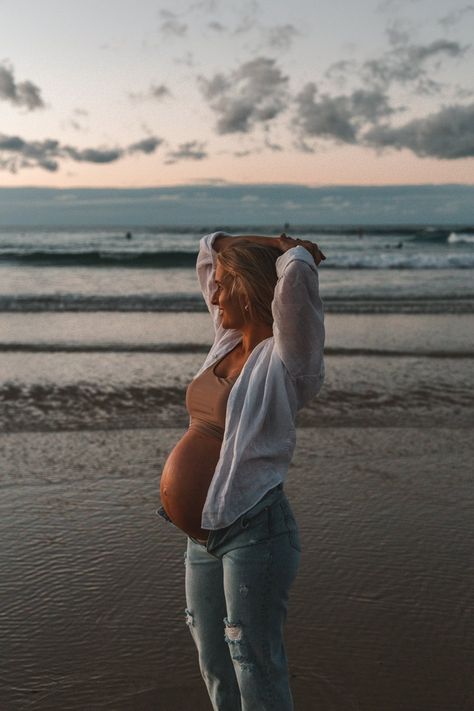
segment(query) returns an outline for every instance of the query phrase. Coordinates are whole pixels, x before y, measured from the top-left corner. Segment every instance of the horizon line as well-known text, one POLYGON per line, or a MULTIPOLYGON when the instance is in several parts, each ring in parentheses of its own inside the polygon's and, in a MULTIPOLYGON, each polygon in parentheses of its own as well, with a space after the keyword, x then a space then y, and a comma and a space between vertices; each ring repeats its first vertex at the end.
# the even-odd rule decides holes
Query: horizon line
POLYGON ((36 185, 0 186, 0 190, 34 189, 41 190, 148 190, 175 189, 198 186, 203 187, 223 188, 228 187, 301 187, 310 189, 347 188, 385 188, 418 187, 446 187, 459 186, 474 187, 474 181, 470 183, 465 181, 461 182, 432 183, 428 182, 410 183, 383 183, 363 184, 351 183, 337 184, 317 183, 313 184, 294 182, 270 182, 248 183, 213 180, 206 181, 198 180, 199 181, 176 184, 146 186, 119 186, 111 185, 101 186, 79 185, 74 186, 36 185))

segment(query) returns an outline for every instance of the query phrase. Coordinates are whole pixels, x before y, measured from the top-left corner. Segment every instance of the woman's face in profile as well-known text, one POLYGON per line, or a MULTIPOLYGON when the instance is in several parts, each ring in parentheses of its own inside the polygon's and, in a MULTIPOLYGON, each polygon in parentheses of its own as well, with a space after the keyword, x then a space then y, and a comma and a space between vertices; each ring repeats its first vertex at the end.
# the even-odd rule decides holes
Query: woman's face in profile
POLYGON ((223 328, 241 329, 245 322, 244 314, 237 292, 232 293, 233 276, 224 270, 224 268, 218 262, 216 266, 215 279, 216 287, 212 299, 212 304, 218 305, 222 320, 222 324, 223 328))

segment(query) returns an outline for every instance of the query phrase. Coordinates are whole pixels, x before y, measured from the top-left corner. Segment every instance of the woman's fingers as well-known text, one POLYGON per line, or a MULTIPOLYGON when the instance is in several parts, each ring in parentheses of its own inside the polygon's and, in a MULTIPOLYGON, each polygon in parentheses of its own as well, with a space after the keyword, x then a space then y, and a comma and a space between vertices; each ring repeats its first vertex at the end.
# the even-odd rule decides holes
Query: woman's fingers
POLYGON ((298 240, 310 253, 313 257, 317 265, 326 258, 322 251, 320 250, 318 245, 308 240, 298 240))
POLYGON ((282 251, 285 251, 296 245, 300 245, 306 248, 313 257, 317 265, 318 264, 327 258, 320 249, 318 245, 308 240, 303 240, 299 238, 293 238, 289 236, 284 232, 282 232, 279 237, 279 241, 282 251))
POLYGON ((278 245, 282 252, 286 251, 294 246, 295 246, 296 241, 292 238, 288 236, 287 236, 285 232, 281 233, 277 241, 278 245))
POLYGON ((313 247, 313 257, 314 257, 317 264, 326 259, 325 255, 323 253, 319 248, 318 245, 314 244, 313 247))

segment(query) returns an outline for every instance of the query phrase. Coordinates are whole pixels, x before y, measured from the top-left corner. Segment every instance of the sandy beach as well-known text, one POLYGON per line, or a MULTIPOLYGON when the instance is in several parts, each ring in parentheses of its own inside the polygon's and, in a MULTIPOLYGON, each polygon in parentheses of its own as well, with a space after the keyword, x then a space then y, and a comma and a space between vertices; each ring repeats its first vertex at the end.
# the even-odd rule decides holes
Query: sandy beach
MULTIPOLYGON (((353 711, 468 711, 474 703, 473 662, 473 557, 472 428, 356 427, 299 428, 297 448, 286 487, 301 529, 303 549, 301 568, 293 590, 286 633, 296 711, 353 711)), ((1 625, 3 666, 0 708, 10 711, 31 708, 35 711, 101 709, 120 711, 198 711, 211 708, 200 678, 194 649, 184 621, 184 535, 157 517, 159 475, 165 456, 183 431, 179 429, 139 429, 135 430, 13 433, 0 435, 0 454, 3 465, 1 490, 1 625)))

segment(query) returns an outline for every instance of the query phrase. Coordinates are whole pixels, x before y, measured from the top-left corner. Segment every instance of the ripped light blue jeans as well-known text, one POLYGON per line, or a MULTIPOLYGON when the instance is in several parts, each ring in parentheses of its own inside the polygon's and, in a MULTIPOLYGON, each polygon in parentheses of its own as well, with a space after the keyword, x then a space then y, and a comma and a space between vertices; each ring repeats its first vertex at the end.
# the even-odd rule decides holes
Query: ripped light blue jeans
POLYGON ((287 611, 289 589, 296 575, 300 556, 300 548, 297 525, 281 485, 269 492, 250 510, 229 527, 211 532, 205 545, 189 537, 185 556, 186 572, 186 620, 198 651, 200 668, 214 711, 291 711, 293 707, 283 635, 287 611))

